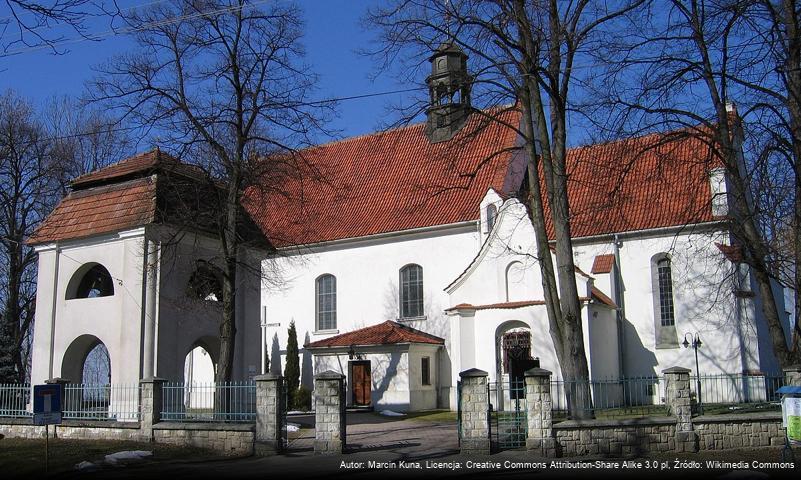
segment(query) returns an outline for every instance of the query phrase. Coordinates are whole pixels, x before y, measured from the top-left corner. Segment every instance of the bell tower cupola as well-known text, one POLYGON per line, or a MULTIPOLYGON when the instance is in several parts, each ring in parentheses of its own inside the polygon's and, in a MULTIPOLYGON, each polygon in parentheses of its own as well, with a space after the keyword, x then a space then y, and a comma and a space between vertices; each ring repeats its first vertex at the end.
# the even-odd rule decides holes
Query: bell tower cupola
POLYGON ((427 116, 426 135, 432 143, 446 141, 452 138, 463 126, 471 110, 470 101, 470 87, 472 79, 467 71, 467 56, 455 43, 442 43, 429 59, 432 67, 431 74, 427 77, 426 82, 429 88, 430 104, 427 110, 427 116))

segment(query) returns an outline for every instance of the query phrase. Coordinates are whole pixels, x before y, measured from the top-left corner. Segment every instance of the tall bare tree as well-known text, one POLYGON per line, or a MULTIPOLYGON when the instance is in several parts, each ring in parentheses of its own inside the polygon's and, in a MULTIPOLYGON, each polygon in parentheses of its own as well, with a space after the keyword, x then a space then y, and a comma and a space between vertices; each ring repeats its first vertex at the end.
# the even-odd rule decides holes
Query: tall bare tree
POLYGON ((31 48, 48 48, 57 53, 64 52, 58 44, 66 39, 63 30, 59 32, 59 27, 66 27, 66 31, 71 31, 83 38, 89 38, 85 21, 89 17, 98 15, 102 13, 102 8, 93 0, 56 0, 45 2, 34 0, 4 0, 5 8, 0 19, 0 44, 6 54, 15 54, 31 48))
POLYGON ((269 188, 264 179, 277 179, 279 171, 286 172, 297 167, 296 149, 310 144, 316 131, 322 129, 321 114, 328 105, 311 102, 309 96, 317 79, 302 62, 304 52, 301 42, 303 24, 298 7, 288 1, 254 5, 244 0, 192 0, 162 2, 148 8, 123 13, 139 47, 137 52, 121 55, 100 67, 90 95, 133 124, 148 128, 165 146, 205 168, 222 193, 215 210, 218 215, 215 234, 221 249, 222 317, 220 325, 220 355, 217 371, 217 381, 231 380, 235 343, 235 310, 237 291, 237 268, 243 244, 241 228, 247 221, 239 204, 247 187, 269 188))
MULTIPOLYGON (((796 321, 795 332, 785 332, 775 297, 777 281, 781 281, 782 254, 774 246, 787 244, 772 239, 795 229, 791 265, 798 264, 798 218, 799 166, 801 122, 798 96, 801 92, 801 37, 798 32, 799 8, 798 3, 749 0, 672 0, 668 2, 652 2, 648 13, 631 22, 626 29, 630 34, 619 43, 612 42, 597 51, 597 59, 606 65, 608 73, 597 96, 608 103, 604 106, 618 112, 617 121, 598 126, 603 129, 610 125, 623 132, 680 129, 683 133, 704 140, 717 161, 725 169, 731 209, 728 224, 735 239, 743 249, 743 261, 750 266, 761 300, 762 313, 767 323, 774 352, 781 366, 796 364, 801 360, 801 328, 796 321)), ((798 285, 797 269, 794 282, 798 285)))
POLYGON ((48 151, 46 132, 31 105, 8 91, 0 97, 0 312, 2 319, 0 323, 0 383, 25 381, 28 368, 28 351, 34 318, 36 269, 36 253, 23 243, 58 198, 59 186, 56 178, 52 174, 52 166, 48 151))
POLYGON ((537 259, 539 263, 551 335, 563 377, 574 387, 568 394, 571 414, 575 419, 591 415, 591 402, 587 385, 589 376, 581 323, 581 306, 577 289, 571 234, 566 156, 571 105, 581 83, 576 70, 576 61, 587 57, 587 52, 607 35, 613 35, 616 20, 631 13, 644 2, 635 0, 614 2, 510 0, 458 0, 447 2, 432 0, 399 0, 386 7, 379 7, 370 12, 367 21, 380 29, 382 45, 378 52, 386 61, 385 66, 406 53, 421 59, 425 50, 430 51, 440 43, 456 43, 471 56, 475 73, 474 98, 489 102, 514 101, 522 111, 522 125, 509 125, 519 131, 528 160, 527 203, 537 242, 537 259), (555 248, 555 263, 550 251, 549 222, 555 248))

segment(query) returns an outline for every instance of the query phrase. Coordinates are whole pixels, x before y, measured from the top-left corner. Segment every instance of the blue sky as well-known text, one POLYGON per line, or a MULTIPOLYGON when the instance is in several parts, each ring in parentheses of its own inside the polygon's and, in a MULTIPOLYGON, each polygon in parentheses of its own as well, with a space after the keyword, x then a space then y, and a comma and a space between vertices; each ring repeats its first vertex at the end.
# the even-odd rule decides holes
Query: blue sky
MULTIPOLYGON (((320 77, 318 97, 322 99, 336 97, 344 97, 397 90, 414 86, 400 83, 385 74, 374 81, 369 78, 373 72, 371 60, 358 54, 355 50, 369 44, 374 33, 364 31, 359 25, 359 19, 374 0, 300 0, 299 3, 303 9, 307 21, 305 43, 308 53, 307 62, 320 77)), ((83 92, 84 82, 93 76, 92 68, 115 54, 130 49, 133 44, 126 36, 111 36, 101 42, 81 41, 61 45, 69 51, 62 55, 53 55, 49 50, 27 50, 17 55, 0 57, 0 91, 12 89, 36 103, 43 102, 50 97, 63 95, 78 96, 83 92)), ((385 105, 402 99, 401 94, 340 102, 339 117, 333 121, 333 128, 339 130, 344 137, 371 132, 380 128, 385 105)), ((93 21, 87 26, 92 33, 108 31, 108 23, 93 21)), ((122 7, 144 4, 152 0, 120 0, 118 4, 122 7)), ((77 35, 62 27, 50 30, 53 34, 62 33, 64 37, 72 38, 77 35)), ((4 2, 0 8, 0 18, 9 15, 4 2)))

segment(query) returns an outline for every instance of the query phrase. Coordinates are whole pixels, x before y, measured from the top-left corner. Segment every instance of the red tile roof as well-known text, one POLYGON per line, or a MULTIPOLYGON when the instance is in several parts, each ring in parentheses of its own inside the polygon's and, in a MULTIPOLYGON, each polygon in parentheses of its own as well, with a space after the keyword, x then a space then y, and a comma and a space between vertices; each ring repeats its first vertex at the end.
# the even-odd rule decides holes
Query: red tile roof
POLYGON ((599 255, 594 258, 594 261, 592 266, 591 273, 596 274, 607 274, 611 272, 613 267, 615 263, 615 258, 613 254, 602 254, 604 255, 599 255))
POLYGON ((726 245, 718 243, 715 243, 716 247, 720 250, 729 261, 733 263, 741 263, 743 260, 743 251, 741 245, 726 245))
POLYGON ((171 173, 178 173, 195 178, 204 176, 202 170, 193 165, 182 162, 157 148, 147 152, 141 153, 113 164, 77 177, 71 183, 72 189, 81 189, 100 184, 117 183, 126 179, 145 176, 157 171, 167 171, 171 173))
POLYGON ((40 225, 28 240, 28 244, 40 244, 59 240, 79 238, 133 228, 153 222, 156 215, 156 181, 152 176, 126 182, 74 192, 63 199, 52 212, 40 225))
MULTIPOLYGON (((261 175, 257 186, 248 190, 242 202, 262 232, 276 246, 300 245, 478 220, 480 201, 490 187, 503 195, 517 192, 524 177, 525 165, 514 126, 520 122, 520 113, 509 108, 497 112, 496 117, 507 125, 487 120, 485 113, 472 115, 463 129, 450 141, 431 144, 425 136, 423 124, 347 139, 302 151, 288 159, 299 165, 301 173, 293 177, 261 175)), ((674 132, 570 149, 568 153, 569 188, 573 237, 581 237, 712 221, 708 172, 718 165, 704 141, 674 132)), ((129 206, 106 205, 94 210, 87 207, 104 203, 75 197, 77 191, 142 178, 157 170, 177 173, 184 177, 200 175, 198 168, 183 164, 156 149, 80 177, 72 183, 74 192, 57 207, 58 219, 47 219, 33 241, 42 242, 113 231, 149 220, 151 191, 113 189, 116 193, 98 192, 111 202, 133 202, 129 206)))
MULTIPOLYGON (((490 186, 502 194, 517 190, 522 180, 523 168, 510 172, 511 158, 516 151, 516 131, 474 113, 460 132, 450 141, 433 144, 426 138, 423 124, 348 139, 305 150, 299 154, 296 161, 303 164, 307 172, 315 172, 311 177, 282 182, 280 192, 252 188, 246 193, 245 205, 270 240, 278 246, 313 243, 476 220, 479 214, 478 205, 490 186)), ((502 121, 517 127, 519 121, 519 112, 507 109, 497 116, 502 121)))
MULTIPOLYGON (((571 233, 574 238, 621 232, 687 225, 712 221, 718 219, 712 215, 709 170, 720 166, 720 162, 703 139, 683 131, 676 131, 575 148, 568 150, 569 196, 571 211, 571 233)), ((548 229, 551 236, 552 228, 549 222, 548 229)))
MULTIPOLYGON (((473 115, 466 126, 451 141, 431 144, 425 136, 423 124, 348 139, 302 151, 295 160, 319 177, 284 181, 278 193, 271 188, 247 191, 245 205, 268 237, 279 246, 309 244, 479 219, 479 203, 490 186, 504 196, 518 189, 524 175, 523 155, 515 155, 517 138, 514 130, 494 123, 484 126, 479 115, 473 115)), ((691 224, 712 221, 708 171, 718 165, 710 153, 711 149, 700 139, 672 132, 570 149, 568 153, 569 187, 572 234, 577 237, 691 224)), ((507 111, 499 116, 509 124, 518 124, 519 112, 507 111)))
POLYGON ((414 343, 444 345, 444 339, 392 321, 387 321, 379 324, 338 335, 307 344, 303 347, 308 349, 359 346, 367 346, 414 343))

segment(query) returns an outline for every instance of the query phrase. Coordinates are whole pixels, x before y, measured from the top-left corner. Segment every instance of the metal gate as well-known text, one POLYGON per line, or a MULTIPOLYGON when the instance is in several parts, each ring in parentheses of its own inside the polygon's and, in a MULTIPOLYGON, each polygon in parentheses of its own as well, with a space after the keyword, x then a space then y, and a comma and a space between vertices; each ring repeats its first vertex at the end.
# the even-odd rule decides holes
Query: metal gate
POLYGON ((462 387, 462 383, 459 379, 457 382, 457 422, 458 444, 459 448, 461 448, 462 430, 462 420, 461 397, 462 393, 461 391, 462 387))
POLYGON ((287 415, 289 408, 289 395, 286 377, 281 379, 282 385, 281 407, 280 414, 280 422, 282 446, 282 450, 286 451, 289 444, 287 424, 287 415))
POLYGON ((527 425, 525 385, 524 379, 488 383, 488 419, 492 451, 516 449, 526 447, 527 425))

